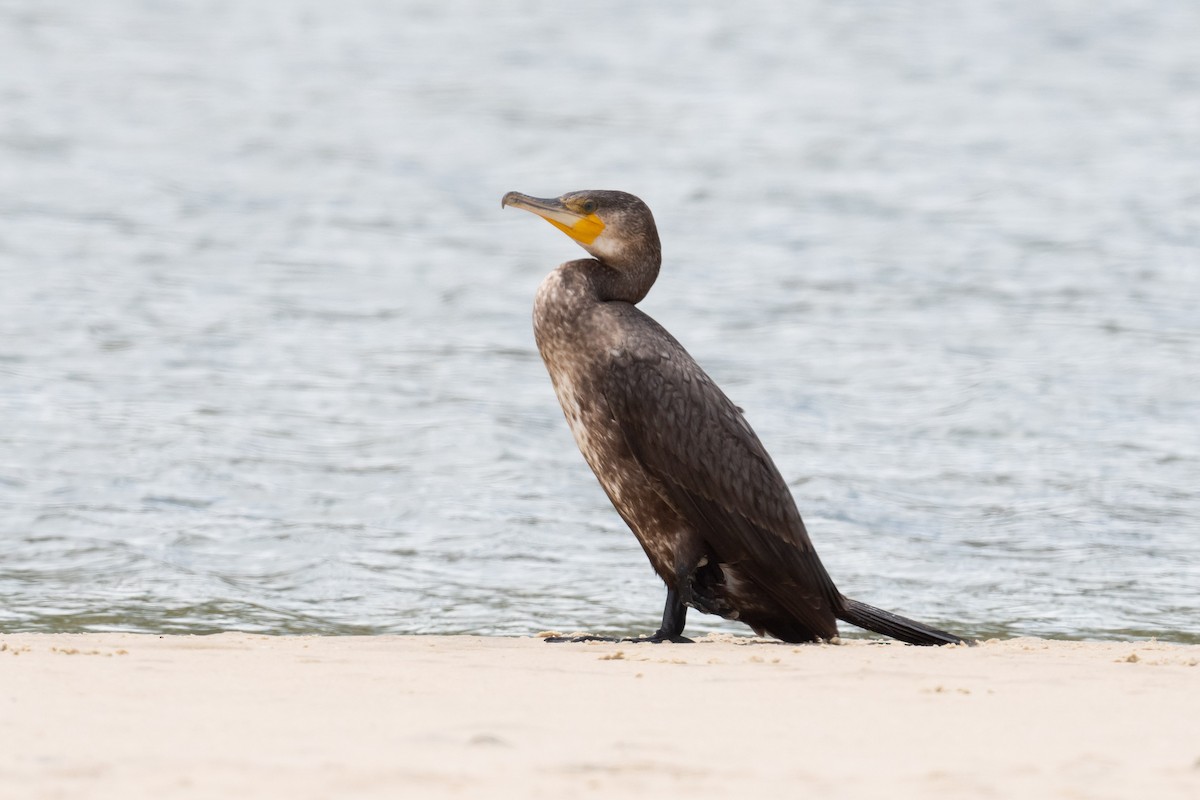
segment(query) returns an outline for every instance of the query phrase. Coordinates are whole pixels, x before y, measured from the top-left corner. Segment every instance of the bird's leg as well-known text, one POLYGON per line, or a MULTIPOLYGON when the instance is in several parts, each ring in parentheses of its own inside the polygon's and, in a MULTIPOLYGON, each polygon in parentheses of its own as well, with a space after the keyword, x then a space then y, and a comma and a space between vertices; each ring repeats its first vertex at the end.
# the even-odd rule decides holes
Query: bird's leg
POLYGON ((664 642, 689 643, 693 641, 682 636, 686 618, 687 608, 678 592, 672 588, 668 588, 661 626, 654 634, 644 637, 619 638, 588 635, 575 637, 547 637, 544 641, 553 643, 570 642, 591 642, 595 641, 637 643, 660 643, 664 642))
POLYGON ((657 643, 667 641, 678 643, 689 643, 693 641, 682 636, 686 620, 687 608, 679 592, 673 588, 668 588, 662 620, 659 630, 649 637, 627 640, 639 642, 653 642, 657 643))

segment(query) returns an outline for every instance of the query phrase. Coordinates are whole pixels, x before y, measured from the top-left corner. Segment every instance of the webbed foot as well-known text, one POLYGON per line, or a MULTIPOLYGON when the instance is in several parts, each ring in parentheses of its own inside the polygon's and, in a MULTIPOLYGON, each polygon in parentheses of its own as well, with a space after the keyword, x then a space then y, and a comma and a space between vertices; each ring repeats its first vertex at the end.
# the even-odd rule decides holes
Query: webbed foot
POLYGON ((671 635, 670 633, 660 630, 647 637, 637 637, 622 639, 621 642, 638 643, 654 643, 656 644, 665 642, 676 643, 695 643, 692 639, 679 635, 671 635))
POLYGON ((661 643, 665 642, 678 643, 695 643, 690 639, 681 635, 674 636, 660 629, 650 636, 638 637, 626 637, 622 638, 591 635, 573 636, 553 636, 544 638, 544 642, 555 643, 601 642, 618 643, 661 643))
POLYGON ((586 635, 569 637, 565 636, 547 636, 544 641, 552 643, 575 642, 647 643, 660 643, 664 642, 681 643, 694 643, 682 635, 684 629, 687 609, 676 589, 668 588, 661 625, 659 629, 649 636, 620 638, 586 635))

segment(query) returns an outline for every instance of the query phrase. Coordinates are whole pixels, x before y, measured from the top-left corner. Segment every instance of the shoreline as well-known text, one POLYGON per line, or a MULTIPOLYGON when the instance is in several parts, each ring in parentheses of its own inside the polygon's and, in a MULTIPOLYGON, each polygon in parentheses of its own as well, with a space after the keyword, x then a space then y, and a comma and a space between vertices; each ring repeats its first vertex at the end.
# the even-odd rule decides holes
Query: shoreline
POLYGON ((397 797, 582 797, 765 796, 802 793, 823 797, 1200 797, 1200 646, 1154 642, 1076 642, 1023 638, 936 649, 852 639, 837 645, 798 645, 727 635, 709 635, 692 644, 545 643, 537 639, 465 636, 287 637, 234 633, 194 636, 114 634, 0 634, 0 699, 7 723, 0 727, 0 785, 14 797, 397 797))

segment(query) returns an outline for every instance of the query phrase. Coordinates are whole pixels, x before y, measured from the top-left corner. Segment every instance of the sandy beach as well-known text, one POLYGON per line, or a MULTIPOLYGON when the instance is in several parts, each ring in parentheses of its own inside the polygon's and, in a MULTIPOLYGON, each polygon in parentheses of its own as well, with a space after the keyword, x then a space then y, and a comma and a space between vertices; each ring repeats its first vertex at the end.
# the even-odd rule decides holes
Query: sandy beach
POLYGON ((1200 798, 1200 647, 1153 643, 1085 643, 1019 639, 940 649, 851 641, 842 645, 797 646, 721 635, 689 645, 549 644, 535 639, 457 636, 309 638, 229 634, 206 636, 0 634, 0 798, 258 797, 321 798, 469 797, 979 797, 1200 798))

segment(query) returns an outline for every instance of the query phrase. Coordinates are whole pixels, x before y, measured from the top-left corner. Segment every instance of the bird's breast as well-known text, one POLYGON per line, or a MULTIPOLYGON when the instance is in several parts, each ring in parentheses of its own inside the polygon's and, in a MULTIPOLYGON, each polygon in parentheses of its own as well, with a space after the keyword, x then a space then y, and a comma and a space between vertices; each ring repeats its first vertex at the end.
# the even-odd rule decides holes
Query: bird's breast
POLYGON ((656 570, 667 581, 674 581, 675 565, 680 561, 681 540, 690 534, 686 526, 631 452, 605 395, 605 386, 614 362, 630 357, 629 315, 607 303, 582 300, 554 273, 539 287, 534 316, 535 338, 568 425, 580 451, 614 505, 636 535, 656 570))

